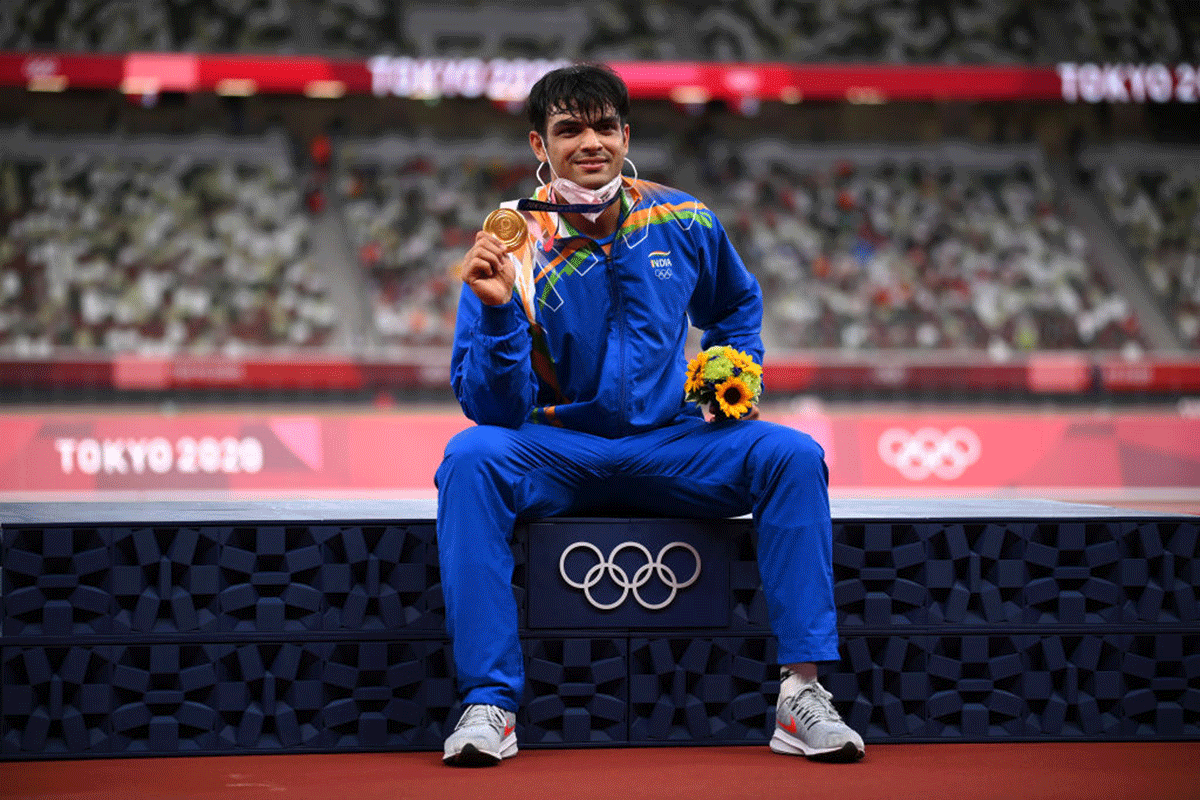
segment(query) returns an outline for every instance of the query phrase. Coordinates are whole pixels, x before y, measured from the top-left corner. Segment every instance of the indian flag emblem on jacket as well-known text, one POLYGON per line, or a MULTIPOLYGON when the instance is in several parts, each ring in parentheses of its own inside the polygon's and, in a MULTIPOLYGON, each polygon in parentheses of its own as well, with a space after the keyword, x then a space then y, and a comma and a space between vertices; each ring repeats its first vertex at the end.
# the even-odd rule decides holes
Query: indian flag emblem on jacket
POLYGON ((670 278, 672 274, 671 269, 672 263, 670 257, 670 251, 666 251, 657 250, 649 253, 649 263, 654 272, 655 276, 664 280, 670 278))

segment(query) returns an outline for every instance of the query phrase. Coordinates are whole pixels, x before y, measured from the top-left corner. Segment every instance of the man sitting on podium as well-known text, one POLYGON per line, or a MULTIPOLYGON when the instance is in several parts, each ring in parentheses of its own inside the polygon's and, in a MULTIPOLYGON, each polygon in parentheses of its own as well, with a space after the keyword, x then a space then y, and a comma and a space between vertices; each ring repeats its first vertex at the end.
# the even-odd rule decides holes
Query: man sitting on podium
POLYGON ((452 765, 491 765, 517 753, 515 717, 524 683, 516 604, 510 587, 514 564, 510 543, 517 520, 580 513, 618 506, 657 515, 714 518, 752 514, 757 534, 757 561, 782 670, 772 751, 823 760, 854 761, 864 756, 863 739, 843 722, 819 682, 817 663, 838 659, 832 567, 832 532, 823 449, 805 433, 759 419, 752 389, 762 361, 762 294, 714 214, 696 198, 673 188, 622 175, 630 140, 628 90, 617 74, 603 66, 575 65, 550 72, 535 84, 528 99, 531 148, 548 177, 532 198, 506 203, 465 254, 452 360, 452 385, 465 414, 478 424, 452 438, 436 475, 438 494, 437 535, 447 625, 465 711, 444 746, 444 761, 452 765), (689 370, 684 351, 690 324, 703 331, 702 348, 727 353, 736 366, 718 369, 699 357, 689 370), (688 392, 713 379, 723 388, 705 408, 684 400, 688 392))

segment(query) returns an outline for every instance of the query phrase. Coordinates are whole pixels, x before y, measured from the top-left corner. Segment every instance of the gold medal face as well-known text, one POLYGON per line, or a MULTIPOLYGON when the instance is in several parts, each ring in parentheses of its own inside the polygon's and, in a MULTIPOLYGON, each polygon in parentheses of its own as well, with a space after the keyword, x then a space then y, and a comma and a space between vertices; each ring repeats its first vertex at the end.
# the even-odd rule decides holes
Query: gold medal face
POLYGON ((520 213, 512 209, 502 208, 494 211, 486 218, 483 224, 483 230, 497 237, 508 252, 515 250, 523 244, 528 234, 526 222, 520 213))

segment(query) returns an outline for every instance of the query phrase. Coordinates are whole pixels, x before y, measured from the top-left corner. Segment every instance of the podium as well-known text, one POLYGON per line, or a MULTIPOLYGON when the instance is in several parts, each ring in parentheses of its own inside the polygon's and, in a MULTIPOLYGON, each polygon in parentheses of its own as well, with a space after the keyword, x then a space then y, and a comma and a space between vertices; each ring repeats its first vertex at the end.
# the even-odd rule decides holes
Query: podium
MULTIPOLYGON (((241 753, 438 750, 458 713, 450 646, 443 627, 433 501, 282 501, 12 504, 1 508, 0 757, 5 759, 241 753)), ((834 501, 834 564, 842 657, 822 677, 847 722, 872 742, 1200 739, 1200 517, 1036 500, 866 499, 834 501)), ((751 519, 704 520, 591 517, 535 520, 520 524, 512 544, 528 690, 517 721, 521 747, 562 747, 766 744, 772 731, 779 672, 758 579, 751 519)))

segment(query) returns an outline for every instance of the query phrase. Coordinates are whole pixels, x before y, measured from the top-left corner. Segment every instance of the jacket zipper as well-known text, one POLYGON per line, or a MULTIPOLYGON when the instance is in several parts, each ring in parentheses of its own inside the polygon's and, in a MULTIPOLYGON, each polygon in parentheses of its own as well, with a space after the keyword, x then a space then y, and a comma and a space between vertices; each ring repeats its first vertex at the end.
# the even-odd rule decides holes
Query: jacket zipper
POLYGON ((619 287, 614 271, 614 264, 612 253, 620 238, 619 232, 629 212, 624 206, 623 202, 615 233, 607 251, 594 239, 586 235, 577 233, 570 237, 579 236, 588 240, 605 255, 605 271, 608 282, 610 295, 616 309, 617 317, 614 321, 618 328, 618 352, 620 395, 620 416, 617 422, 621 433, 627 436, 630 431, 629 422, 631 415, 628 405, 628 395, 627 376, 625 368, 626 354, 626 336, 624 299, 619 287))
POLYGON ((614 298, 617 302, 618 318, 618 325, 620 400, 621 415, 620 420, 621 434, 628 435, 631 431, 630 421, 632 416, 629 401, 628 374, 626 368, 627 342, 627 321, 624 299, 614 268, 615 264, 613 254, 621 239, 620 232, 629 211, 621 200, 622 205, 617 224, 610 246, 605 254, 606 262, 606 271, 609 276, 614 298))
POLYGON ((617 326, 618 340, 620 403, 621 416, 619 422, 622 434, 627 434, 629 429, 629 420, 627 376, 625 365, 626 357, 626 337, 624 299, 619 287, 614 270, 614 263, 612 257, 612 250, 616 244, 615 239, 605 256, 605 268, 609 281, 610 291, 616 310, 616 317, 615 322, 617 326))

